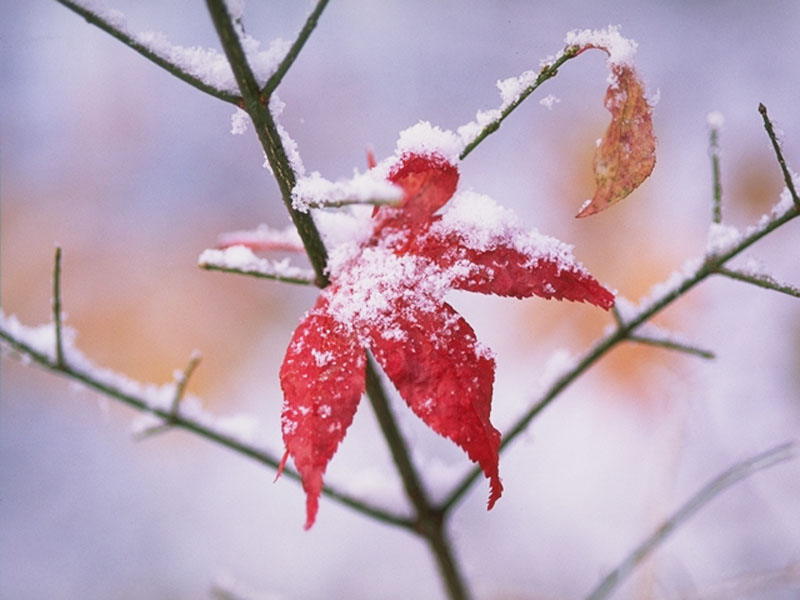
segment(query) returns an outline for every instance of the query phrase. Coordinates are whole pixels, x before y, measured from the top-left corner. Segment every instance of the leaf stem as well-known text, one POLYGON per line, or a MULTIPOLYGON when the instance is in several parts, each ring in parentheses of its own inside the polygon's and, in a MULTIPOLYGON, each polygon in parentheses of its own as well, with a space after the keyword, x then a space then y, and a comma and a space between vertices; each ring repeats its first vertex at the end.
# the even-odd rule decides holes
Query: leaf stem
POLYGON ((329 281, 325 271, 327 263, 327 252, 312 217, 293 208, 291 193, 296 183, 296 177, 286 152, 276 123, 268 107, 269 98, 262 95, 254 75, 248 63, 224 0, 206 0, 208 10, 243 97, 244 107, 253 121, 255 129, 279 187, 285 205, 305 247, 317 277, 318 287, 326 287, 329 281))
MULTIPOLYGON (((151 413, 171 423, 176 427, 184 429, 276 470, 280 462, 279 458, 267 451, 246 443, 236 437, 216 428, 205 419, 182 413, 174 413, 168 408, 155 407, 145 398, 126 390, 124 386, 103 380, 97 373, 97 368, 81 367, 68 361, 60 367, 55 360, 16 337, 0 325, 0 339, 16 352, 30 359, 42 367, 61 374, 68 378, 81 383, 87 387, 140 411, 151 413)), ((361 513, 384 523, 411 530, 415 527, 415 523, 405 517, 397 515, 329 486, 324 486, 322 493, 328 497, 361 513)), ((286 467, 283 475, 299 482, 301 477, 295 470, 286 467)))
POLYGON ((62 253, 61 249, 58 245, 55 250, 53 277, 53 299, 52 303, 53 319, 55 331, 55 363, 59 369, 63 369, 65 364, 63 347, 61 285, 61 263, 62 253))
POLYGON ((609 573, 587 597, 587 600, 605 600, 639 564, 658 547, 679 527, 717 496, 738 482, 760 471, 796 457, 798 444, 789 442, 782 444, 752 457, 738 462, 713 479, 697 492, 626 557, 619 566, 609 573))
POLYGON ((779 164, 788 190, 796 206, 800 208, 800 199, 794 185, 793 178, 789 170, 781 149, 780 144, 771 121, 767 113, 767 109, 763 103, 759 103, 758 109, 762 117, 765 129, 771 142, 779 164))
POLYGON ((100 15, 72 0, 55 0, 61 4, 79 15, 92 24, 109 34, 168 72, 198 89, 221 100, 239 105, 242 99, 237 95, 211 85, 185 71, 178 65, 160 55, 144 44, 139 42, 127 32, 111 23, 100 15))
POLYGON ((481 143, 490 135, 498 130, 503 121, 533 92, 542 84, 556 75, 561 65, 578 55, 578 46, 568 46, 551 64, 544 66, 541 70, 534 83, 527 87, 514 101, 501 111, 500 116, 492 122, 488 123, 470 143, 466 145, 464 149, 459 156, 460 161, 465 158, 481 143))
POLYGON ((309 37, 317 25, 319 19, 329 0, 318 0, 317 4, 306 20, 303 27, 284 58, 276 70, 267 81, 262 89, 262 94, 268 98, 278 86, 286 74, 297 58, 309 37))
POLYGON ((411 459, 410 453, 394 418, 376 366, 372 356, 368 355, 366 374, 366 391, 403 483, 407 495, 415 508, 416 514, 415 531, 427 540, 436 559, 450 598, 454 600, 465 599, 469 597, 466 586, 445 531, 444 513, 435 509, 426 492, 423 484, 411 459))

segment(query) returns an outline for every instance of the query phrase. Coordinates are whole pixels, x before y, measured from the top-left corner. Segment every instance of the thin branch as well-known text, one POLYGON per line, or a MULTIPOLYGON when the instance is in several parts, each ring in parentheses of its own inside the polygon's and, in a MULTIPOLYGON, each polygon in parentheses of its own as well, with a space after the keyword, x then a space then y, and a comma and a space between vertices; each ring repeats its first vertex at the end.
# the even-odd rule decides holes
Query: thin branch
POLYGON ((718 224, 722 224, 722 193, 720 165, 719 129, 713 126, 710 131, 710 151, 712 163, 713 203, 712 222, 718 224))
POLYGON ((228 267, 209 263, 199 263, 199 267, 206 270, 237 274, 241 275, 300 285, 316 285, 316 277, 285 276, 274 273, 267 273, 256 269, 228 267))
POLYGON ((53 299, 52 303, 53 319, 55 330, 55 360, 58 368, 63 368, 65 364, 64 358, 62 333, 62 313, 61 290, 61 261, 62 253, 61 248, 57 246, 55 252, 53 278, 53 299))
POLYGON ((780 143, 774 130, 773 125, 767 114, 767 110, 764 104, 760 102, 759 107, 759 112, 761 113, 765 129, 771 142, 781 169, 788 190, 796 206, 800 208, 800 198, 794 186, 793 177, 789 170, 781 149, 780 143))
POLYGON ((469 597, 463 576, 460 572, 445 532, 443 514, 435 510, 424 488, 423 484, 411 459, 409 450, 392 413, 373 358, 368 354, 366 374, 366 391, 403 483, 407 495, 414 506, 417 516, 415 527, 416 531, 426 538, 436 559, 450 598, 454 600, 465 599, 469 597))
POLYGON ((307 18, 303 27, 284 58, 273 75, 267 81, 261 91, 264 96, 269 97, 278 86, 289 69, 293 64, 311 34, 317 25, 319 19, 329 0, 318 0, 317 4, 314 9, 307 18))
POLYGON ((109 34, 168 72, 198 89, 221 100, 238 105, 241 104, 241 97, 237 95, 211 85, 199 78, 187 72, 182 68, 138 41, 128 33, 93 11, 72 0, 55 0, 61 4, 79 15, 92 24, 109 34))
POLYGON ((628 336, 628 340, 634 342, 677 351, 707 359, 715 359, 715 354, 711 351, 707 350, 671 339, 662 339, 632 334, 628 336))
MULTIPOLYGON (((106 381, 98 375, 96 367, 82 367, 76 366, 77 361, 67 361, 63 367, 59 366, 54 359, 14 336, 11 332, 0 326, 0 337, 11 349, 47 369, 58 373, 106 396, 143 412, 151 413, 167 421, 171 420, 173 426, 184 429, 276 470, 280 462, 279 458, 267 451, 250 445, 233 435, 213 426, 208 420, 183 413, 172 414, 169 409, 154 406, 144 397, 128 391, 126 387, 112 381, 106 381)), ((395 514, 326 485, 322 491, 324 495, 363 514, 382 522, 406 529, 414 529, 414 524, 410 519, 395 514)), ((299 473, 287 467, 282 473, 295 481, 300 481, 299 473)))
POLYGON ((763 288, 777 291, 791 296, 800 298, 800 289, 790 285, 779 283, 767 275, 754 275, 731 269, 720 267, 716 272, 732 279, 749 283, 763 288))
POLYGON ((713 499, 735 484, 760 471, 796 457, 798 444, 789 442, 778 446, 735 464, 709 482, 695 494, 624 559, 620 565, 606 576, 590 594, 586 600, 602 600, 608 597, 621 582, 628 577, 639 564, 669 537, 672 533, 713 499))
POLYGON ((325 287, 329 282, 326 272, 327 252, 312 217, 308 214, 297 211, 292 205, 291 193, 296 183, 296 175, 291 166, 276 123, 268 107, 268 99, 262 95, 254 75, 248 63, 224 0, 205 0, 215 28, 232 69, 244 101, 244 107, 252 119, 258 136, 280 189, 283 200, 302 240, 317 277, 318 287, 325 287))
MULTIPOLYGON (((618 327, 598 340, 574 366, 557 379, 536 403, 504 434, 500 448, 501 452, 518 436, 525 431, 531 422, 566 388, 577 379, 618 344, 626 340, 633 331, 684 294, 711 275, 718 272, 721 267, 731 259, 776 229, 800 215, 800 207, 792 206, 789 210, 760 226, 748 231, 736 245, 725 252, 708 259, 685 277, 678 285, 653 300, 625 323, 624 327, 618 327)), ((478 467, 474 468, 458 483, 440 506, 440 510, 447 512, 460 500, 482 473, 478 467)))
POLYGON ((344 199, 319 202, 308 202, 306 207, 316 209, 339 208, 349 206, 364 205, 378 207, 398 207, 402 205, 403 199, 376 199, 344 198, 344 199))
POLYGON ((172 428, 176 419, 189 379, 199 364, 201 359, 201 354, 198 352, 193 352, 187 365, 177 378, 175 388, 173 399, 169 411, 170 417, 165 421, 153 426, 140 431, 136 437, 138 441, 166 431, 172 428))
POLYGON ((532 93, 542 84, 556 75, 561 65, 578 55, 578 46, 570 46, 565 48, 559 57, 552 63, 542 68, 534 83, 527 87, 514 101, 501 111, 500 116, 492 122, 488 123, 470 143, 466 145, 459 157, 460 161, 467 157, 484 139, 499 129, 503 121, 532 93))

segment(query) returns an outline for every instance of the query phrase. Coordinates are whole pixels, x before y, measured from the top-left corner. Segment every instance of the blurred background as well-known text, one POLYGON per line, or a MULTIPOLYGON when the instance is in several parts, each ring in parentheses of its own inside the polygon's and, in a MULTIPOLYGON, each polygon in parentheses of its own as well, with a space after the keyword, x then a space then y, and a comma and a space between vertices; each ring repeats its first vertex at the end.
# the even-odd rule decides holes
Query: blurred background
MULTIPOLYGON (((561 49, 566 31, 617 24, 638 43, 637 68, 652 92, 661 95, 654 115, 659 157, 653 176, 623 203, 589 220, 572 218, 592 190, 591 156, 610 118, 603 106, 607 71, 600 51, 570 62, 461 165, 461 186, 491 195, 533 227, 575 245, 575 255, 603 282, 634 302, 704 249, 712 191, 706 114, 720 110, 725 222, 742 227, 754 222, 777 201, 783 182, 756 108, 763 101, 784 136, 787 159, 800 164, 799 2, 566 0, 556 3, 517 1, 334 0, 278 94, 287 106, 281 121, 298 143, 306 166, 333 180, 363 168, 368 145, 380 159, 393 151, 398 132, 422 119, 452 130, 499 103, 495 80, 520 74, 561 49), (537 102, 550 93, 560 100, 549 109, 537 102)), ((275 452, 280 453, 278 369, 292 331, 316 295, 314 290, 198 270, 195 259, 223 231, 289 223, 254 134, 230 135, 232 106, 195 91, 52 0, 0 1, 2 116, 0 135, 0 288, 3 310, 31 325, 49 321, 53 246, 63 247, 63 300, 80 348, 98 363, 143 381, 167 382, 197 348, 204 358, 188 388, 218 414, 244 412, 258 417, 275 452)), ((420 540, 323 500, 316 526, 303 532, 304 502, 300 487, 226 450, 179 431, 136 443, 130 435, 134 412, 4 355, 0 393, 0 598, 203 598, 221 576, 253 591, 251 598, 442 598, 443 592, 429 551, 420 540)), ((488 486, 481 480, 458 508, 452 524, 453 538, 467 577, 479 598, 552 599, 581 597, 661 520, 710 478, 740 459, 797 436, 800 423, 800 301, 740 283, 714 278, 682 298, 656 320, 717 353, 713 362, 632 344, 614 350, 547 409, 500 460, 506 494, 490 514, 484 510, 488 486)), ((797 598, 800 592, 800 460, 757 475, 729 491, 680 530, 620 591, 617 598, 797 598)), ((502 431, 531 404, 555 360, 584 351, 612 320, 607 313, 584 306, 453 294, 451 301, 498 356, 493 420, 502 431)), ((400 510, 407 506, 370 409, 365 402, 328 472, 327 480, 400 510)), ((134 31, 163 31, 177 45, 219 47, 202 2, 113 0, 134 31)), ((434 494, 441 497, 470 465, 459 451, 437 438, 396 401, 396 411, 434 494)), ((248 3, 244 26, 258 39, 292 38, 313 6, 309 0, 248 3)), ((792 222, 749 251, 779 280, 800 284, 798 223, 792 222)))

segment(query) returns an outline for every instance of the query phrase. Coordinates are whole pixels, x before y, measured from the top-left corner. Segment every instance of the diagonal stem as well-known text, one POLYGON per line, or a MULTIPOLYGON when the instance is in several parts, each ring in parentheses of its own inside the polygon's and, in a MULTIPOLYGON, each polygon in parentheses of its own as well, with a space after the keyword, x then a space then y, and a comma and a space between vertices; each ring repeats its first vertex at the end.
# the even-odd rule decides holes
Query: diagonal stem
POLYGON ((99 14, 73 0, 55 0, 61 4, 79 15, 92 24, 109 34, 168 72, 203 92, 227 102, 237 104, 241 103, 241 98, 237 95, 211 85, 187 72, 178 65, 157 53, 146 45, 139 42, 134 37, 99 14))
MULTIPOLYGON (((280 460, 269 452, 249 444, 213 426, 206 414, 195 419, 192 415, 172 411, 171 407, 163 408, 155 407, 144 398, 131 391, 129 385, 104 380, 99 374, 103 371, 94 365, 85 366, 83 361, 67 361, 61 366, 54 359, 18 338, 0 324, 0 339, 11 349, 44 368, 61 374, 91 389, 140 411, 152 413, 170 423, 175 427, 184 429, 274 469, 278 467, 280 460)), ((412 530, 415 525, 406 518, 392 513, 326 485, 322 493, 328 497, 359 512, 382 522, 412 530)), ((301 476, 295 471, 286 467, 283 474, 298 482, 301 476)))
POLYGON ((407 495, 415 508, 417 518, 415 529, 420 535, 426 538, 435 557, 450 598, 454 600, 465 599, 469 597, 463 576, 460 572, 450 543, 446 535, 444 513, 435 509, 426 492, 416 469, 412 462, 409 450, 393 415, 376 366, 372 356, 368 355, 366 374, 366 392, 370 401, 401 477, 407 495))
POLYGON ((208 10, 243 97, 244 107, 253 121, 255 129, 279 187, 285 205, 307 251, 309 259, 316 274, 318 287, 324 287, 330 282, 325 272, 327 261, 327 252, 314 222, 310 214, 297 211, 292 205, 291 193, 296 183, 296 176, 289 160, 276 123, 268 107, 269 98, 262 94, 244 53, 240 40, 226 6, 224 0, 206 0, 208 10))
POLYGON ((587 600, 604 600, 634 571, 637 566, 659 546, 680 526, 721 493, 740 481, 760 471, 793 458, 797 455, 797 443, 785 443, 735 464, 709 482, 694 495, 625 558, 619 566, 609 573, 587 597, 587 600))
MULTIPOLYGON (((500 450, 504 450, 515 438, 525 431, 531 422, 572 383, 619 343, 628 339, 634 330, 711 275, 718 273, 721 267, 731 259, 774 230, 800 215, 800 206, 794 206, 762 227, 757 228, 747 235, 735 246, 726 252, 709 258, 672 290, 658 298, 629 320, 598 341, 583 357, 577 364, 554 382, 541 399, 522 416, 503 437, 500 450)), ((466 493, 483 472, 478 468, 473 468, 454 488, 450 494, 440 506, 440 511, 449 512, 466 493)))
POLYGON ((459 156, 460 161, 465 158, 481 143, 490 135, 498 130, 503 121, 532 93, 542 84, 556 75, 561 65, 578 55, 578 49, 575 45, 566 48, 554 62, 542 68, 534 83, 529 86, 518 96, 516 100, 503 109, 499 117, 495 120, 487 124, 478 134, 464 149, 459 156))
POLYGON ((779 142, 772 123, 767 113, 767 109, 763 103, 760 103, 758 108, 763 120, 765 129, 771 142, 779 164, 788 190, 796 206, 800 208, 800 198, 795 188, 793 178, 789 170, 781 149, 779 142))
POLYGON ((262 90, 263 95, 267 97, 276 89, 289 69, 293 64, 311 34, 315 28, 321 15, 329 0, 318 0, 317 4, 312 12, 308 16, 304 25, 291 47, 273 75, 268 79, 262 90))

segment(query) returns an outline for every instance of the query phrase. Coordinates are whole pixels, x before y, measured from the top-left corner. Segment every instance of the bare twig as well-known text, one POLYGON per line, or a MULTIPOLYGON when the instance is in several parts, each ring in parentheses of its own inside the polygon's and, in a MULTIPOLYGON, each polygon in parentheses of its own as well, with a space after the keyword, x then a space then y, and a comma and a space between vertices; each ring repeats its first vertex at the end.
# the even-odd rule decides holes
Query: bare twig
POLYGON ((791 296, 800 298, 800 290, 796 287, 786 284, 782 284, 777 282, 767 275, 760 275, 750 274, 723 267, 719 267, 716 272, 729 278, 749 283, 763 288, 777 291, 791 296))
POLYGON ((710 130, 710 152, 712 163, 713 205, 712 222, 718 224, 722 223, 722 192, 720 166, 719 128, 712 126, 710 130))
POLYGON ((262 93, 268 98, 278 86, 298 56, 303 47, 316 26, 321 15, 329 0, 318 0, 314 9, 307 18, 303 27, 284 58, 273 75, 267 81, 262 89, 262 93))
POLYGON ((767 113, 767 109, 763 103, 759 103, 759 112, 761 113, 765 129, 771 142, 779 164, 788 190, 796 206, 800 208, 800 199, 794 185, 793 177, 789 170, 781 149, 780 143, 774 130, 773 125, 767 113))
POLYGON ((63 368, 65 363, 64 358, 63 346, 61 287, 61 261, 62 253, 61 248, 57 246, 55 252, 53 278, 53 298, 52 303, 53 317, 53 321, 55 329, 55 360, 58 368, 63 368))
POLYGON ((178 413, 189 379, 199 364, 202 355, 196 351, 193 352, 187 365, 177 378, 175 384, 175 390, 169 413, 170 417, 166 420, 153 426, 140 431, 136 436, 136 440, 141 440, 166 431, 174 426, 178 413))
POLYGON ((785 443, 735 464, 713 479, 695 494, 626 557, 618 567, 608 574, 588 596, 586 600, 602 600, 608 597, 625 578, 629 576, 638 565, 659 546, 679 527, 717 496, 738 482, 762 470, 796 457, 798 448, 796 443, 785 443))
POLYGON ((715 359, 715 354, 711 351, 707 350, 671 339, 661 339, 644 335, 632 334, 628 336, 628 340, 633 342, 662 348, 677 351, 707 359, 715 359))
POLYGON ((146 58, 192 86, 208 94, 224 101, 239 105, 242 97, 211 85, 185 71, 179 66, 135 39, 129 33, 118 27, 102 16, 87 8, 78 2, 71 0, 55 0, 64 6, 81 16, 88 22, 96 26, 131 48, 146 58))
POLYGON ((556 75, 561 65, 578 55, 578 47, 574 46, 567 46, 562 52, 552 63, 543 67, 540 72, 534 83, 527 87, 516 99, 516 100, 503 109, 499 117, 485 126, 471 142, 467 144, 458 159, 463 160, 467 156, 485 139, 490 135, 499 129, 503 121, 531 94, 543 83, 556 75))

